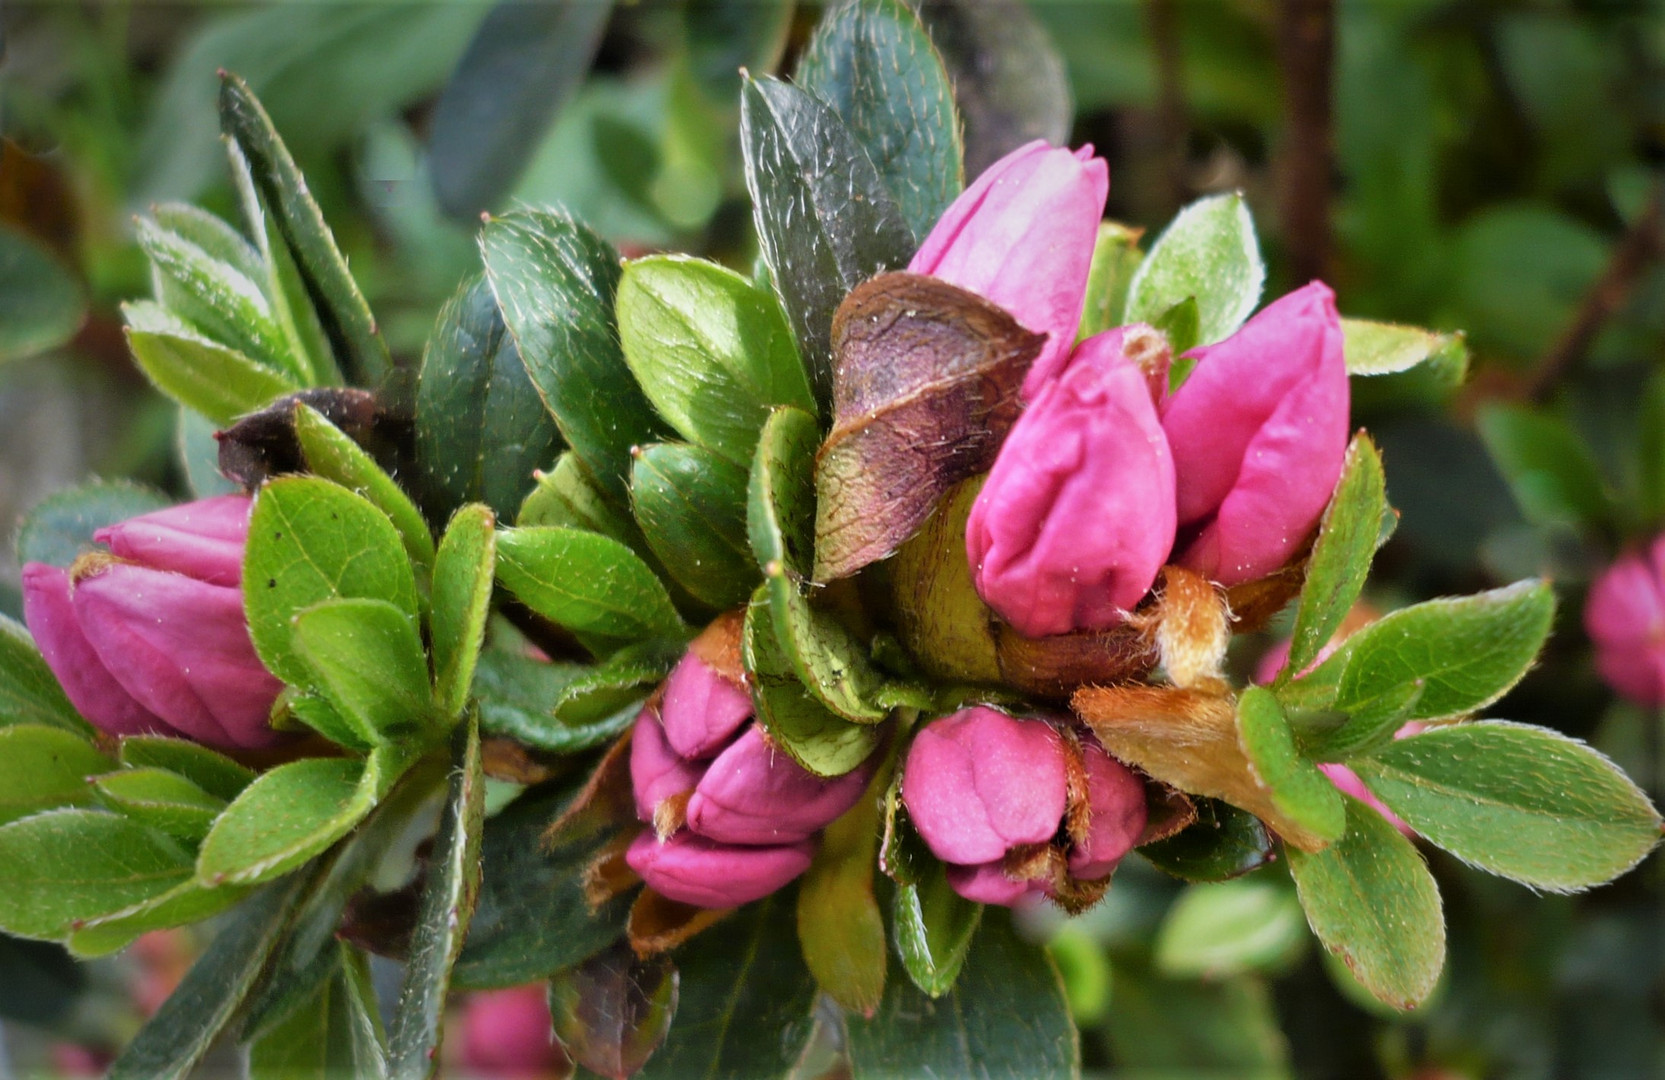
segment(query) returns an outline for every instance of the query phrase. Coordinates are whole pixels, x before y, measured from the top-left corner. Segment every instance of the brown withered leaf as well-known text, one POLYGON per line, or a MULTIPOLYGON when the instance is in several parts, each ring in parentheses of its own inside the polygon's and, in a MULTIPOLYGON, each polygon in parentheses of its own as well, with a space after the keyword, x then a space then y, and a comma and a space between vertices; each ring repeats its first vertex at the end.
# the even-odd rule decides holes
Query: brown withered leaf
POLYGON ((1232 633, 1248 633, 1260 630, 1300 593, 1305 580, 1312 543, 1310 539, 1285 566, 1265 577, 1241 583, 1226 590, 1226 599, 1233 617, 1232 633))
POLYGON ((629 766, 632 731, 627 731, 606 751, 588 781, 564 811, 548 827, 542 836, 545 848, 553 848, 557 842, 569 843, 581 836, 595 835, 607 829, 635 821, 635 805, 629 766))
POLYGON ((689 643, 689 648, 698 658, 728 681, 738 686, 745 685, 745 675, 741 648, 744 624, 744 608, 722 613, 689 643))
POLYGON ((623 1080, 639 1071, 664 1039, 670 1027, 678 999, 679 975, 669 957, 639 958, 621 941, 576 965, 556 974, 548 983, 554 1035, 567 1056, 590 1071, 613 1080, 623 1080))
POLYGON ((1218 798, 1255 814, 1289 844, 1311 853, 1326 847, 1326 841, 1278 810, 1267 787, 1259 780, 1239 741, 1234 700, 1226 696, 1174 688, 1150 686, 1086 687, 1073 694, 1072 707, 1112 755, 1185 792, 1218 798))
POLYGON ((1146 825, 1135 845, 1139 847, 1167 839, 1185 830, 1199 819, 1195 802, 1182 791, 1168 784, 1152 780, 1147 777, 1145 783, 1147 810, 1146 825))
POLYGON ((240 418, 231 428, 215 433, 219 444, 219 471, 252 492, 266 479, 275 475, 303 471, 307 465, 294 426, 296 405, 301 402, 315 409, 360 445, 372 444, 389 421, 379 414, 376 395, 370 391, 352 388, 324 387, 300 391, 277 399, 264 408, 240 418))
POLYGON ((730 914, 736 909, 710 909, 697 907, 669 899, 645 886, 631 908, 627 925, 627 937, 636 955, 644 959, 677 947, 730 914))
POLYGON ((1004 436, 1019 415, 1021 382, 1046 338, 1021 326, 1008 313, 970 292, 927 276, 898 272, 876 276, 853 289, 834 314, 831 337, 834 356, 833 430, 817 455, 816 580, 824 581, 849 575, 892 553, 922 526, 939 500, 957 483, 988 469, 1004 436))
POLYGON ((493 779, 528 785, 540 783, 560 775, 563 770, 557 765, 552 765, 542 756, 514 739, 495 735, 481 740, 482 767, 485 775, 493 779))
POLYGON ((627 851, 641 830, 625 830, 616 835, 598 850, 582 871, 582 886, 585 899, 592 912, 597 911, 610 900, 641 883, 641 878, 627 862, 627 851))

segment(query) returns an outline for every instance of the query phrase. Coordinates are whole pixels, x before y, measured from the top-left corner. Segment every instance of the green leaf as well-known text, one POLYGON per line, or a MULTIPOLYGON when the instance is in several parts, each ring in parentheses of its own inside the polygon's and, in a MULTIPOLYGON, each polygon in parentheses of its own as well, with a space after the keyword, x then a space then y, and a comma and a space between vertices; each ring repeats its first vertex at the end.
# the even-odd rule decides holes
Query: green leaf
POLYGON ((517 515, 516 524, 523 527, 536 526, 570 527, 598 533, 633 547, 642 542, 634 521, 622 507, 611 502, 603 495, 577 456, 569 450, 561 454, 550 471, 534 473, 536 485, 523 501, 517 515))
POLYGON ((1312 928, 1326 948, 1341 958, 1363 985, 1380 1000, 1401 1010, 1415 1007, 1432 992, 1444 962, 1446 933, 1436 884, 1412 844, 1375 810, 1346 796, 1347 832, 1340 841, 1313 855, 1288 846, 1285 851, 1303 909, 1312 928))
POLYGON ((853 0, 832 9, 820 22, 796 68, 795 81, 832 107, 859 141, 917 240, 925 237, 962 188, 964 181, 960 125, 949 75, 918 14, 901 0, 853 0))
POLYGON ((770 898, 747 907, 694 938, 676 955, 680 974, 679 1006, 667 1039, 636 1076, 641 1080, 681 1080, 694 1076, 735 1080, 782 1076, 791 1068, 808 1036, 816 988, 798 953, 791 920, 780 898, 770 898))
POLYGON ((1170 387, 1178 388, 1195 365, 1195 359, 1182 355, 1201 343, 1201 314, 1197 298, 1188 295, 1164 311, 1152 321, 1153 327, 1163 333, 1168 339, 1171 350, 1176 359, 1170 371, 1170 387))
POLYGON ((325 600, 299 613, 294 620, 294 640, 314 672, 315 682, 341 714, 351 719, 359 733, 377 743, 390 743, 430 734, 444 722, 434 709, 427 659, 414 620, 389 602, 369 599, 325 600))
POLYGON ((150 931, 198 923, 226 911, 240 902, 250 891, 248 887, 232 886, 207 887, 193 879, 178 883, 168 890, 127 907, 78 922, 67 940, 68 947, 79 959, 108 955, 124 949, 140 936, 150 931))
POLYGON ((879 838, 879 799, 889 780, 879 773, 854 807, 824 829, 821 844, 798 889, 797 930, 804 960, 820 987, 845 1010, 871 1016, 881 1003, 886 980, 887 954, 884 919, 874 892, 875 857, 879 838))
POLYGON ((1336 692, 1335 707, 1353 716, 1326 748, 1327 755, 1354 753, 1386 741, 1397 727, 1410 720, 1439 719, 1471 712, 1495 701, 1515 685, 1531 665, 1551 629, 1555 604, 1552 588, 1543 580, 1527 580, 1469 597, 1434 600, 1396 611, 1350 637, 1346 665, 1336 692))
POLYGON ((1008 1078, 1026 1080, 1079 1077, 1081 1068, 1079 1040, 1057 969, 1042 948, 1020 940, 1007 912, 997 910, 989 914, 973 942, 963 977, 947 995, 934 1001, 902 977, 890 979, 881 1009, 869 1021, 853 1015, 846 1019, 852 1080, 929 1076, 947 1078, 1008 1078))
POLYGON ((399 533, 388 517, 367 500, 327 480, 309 477, 283 477, 263 485, 252 512, 243 573, 243 595, 253 643, 264 665, 290 685, 313 687, 316 678, 294 639, 294 617, 321 601, 337 599, 372 599, 388 602, 414 621, 418 610, 415 579, 399 533))
POLYGON ((410 944, 405 975, 389 1033, 390 1074, 401 1078, 431 1076, 436 1072, 446 998, 453 969, 467 936, 481 886, 481 845, 485 786, 477 721, 472 716, 453 733, 453 765, 447 799, 429 861, 427 879, 410 944))
POLYGON ((888 680, 872 665, 867 648, 834 615, 813 607, 794 580, 777 566, 769 576, 767 584, 777 639, 803 684, 817 700, 838 715, 857 723, 876 724, 889 716, 889 708, 883 702, 888 680))
POLYGON ((1249 211, 1241 192, 1203 197, 1183 209, 1155 242, 1134 275, 1129 289, 1126 322, 1152 322, 1176 304, 1193 297, 1198 307, 1200 346, 1218 342, 1233 333, 1257 306, 1266 274, 1249 211))
POLYGON ((961 898, 948 883, 945 866, 931 853, 912 826, 900 797, 900 776, 899 772, 884 796, 883 811, 885 827, 880 866, 896 883, 892 901, 892 927, 897 953, 912 983, 931 998, 941 997, 953 987, 981 919, 984 906, 961 898))
POLYGON ((336 943, 331 947, 340 956, 334 971, 299 1007, 263 1029, 248 1044, 248 1080, 331 1080, 338 1077, 377 1078, 388 1075, 374 991, 365 962, 346 943, 336 943))
POLYGON ((1248 972, 1282 970, 1299 957, 1308 939, 1299 900, 1288 887, 1272 880, 1255 879, 1194 886, 1181 894, 1164 918, 1155 943, 1155 965, 1164 974, 1175 977, 1218 979, 1248 972))
POLYGON ((497 579, 535 612, 574 631, 627 642, 659 636, 679 636, 687 632, 662 583, 633 551, 613 539, 571 528, 533 527, 500 530, 498 541, 497 579))
POLYGON ((422 358, 415 403, 416 454, 428 501, 439 516, 470 500, 485 502, 502 518, 510 515, 531 490, 534 470, 548 466, 561 450, 561 433, 543 402, 499 310, 497 300, 483 276, 466 281, 440 311, 422 358))
POLYGON ((1462 347, 1461 333, 1442 333, 1418 327, 1359 319, 1345 318, 1342 322, 1345 361, 1349 375, 1372 376, 1399 373, 1440 357, 1455 347, 1462 347))
POLYGON ((1478 429, 1497 467, 1501 471, 1525 517, 1541 525, 1598 526, 1612 520, 1614 508, 1591 449, 1566 421, 1545 411, 1514 405, 1489 405, 1477 417, 1478 429))
POLYGON ((83 804, 90 801, 93 793, 87 778, 110 769, 111 762, 81 736, 62 727, 27 723, 17 723, 0 728, 0 824, 43 810, 83 804))
POLYGON ((207 793, 227 801, 234 799, 257 777, 255 771, 207 747, 182 739, 145 735, 132 735, 121 739, 119 758, 122 765, 131 768, 160 768, 187 778, 207 793))
POLYGON ((220 112, 222 130, 246 158, 254 185, 290 252, 328 338, 351 382, 361 385, 380 379, 392 365, 387 348, 380 336, 374 318, 288 150, 248 85, 234 74, 224 74, 221 81, 220 112))
POLYGON ((9 226, 0 228, 0 363, 56 348, 70 340, 84 320, 87 304, 75 279, 61 263, 22 231, 9 226))
POLYGON ((746 541, 747 471, 709 450, 686 444, 653 444, 637 451, 632 469, 631 496, 634 511, 646 541, 670 574, 696 599, 718 610, 730 608, 744 601, 758 581, 758 571, 746 541))
POLYGON ((1345 813, 1339 792, 1326 776, 1298 752, 1291 729, 1273 693, 1261 686, 1246 687, 1238 702, 1237 724, 1239 741, 1260 782, 1270 790, 1271 798, 1278 810, 1318 838, 1327 841, 1339 840, 1345 827, 1345 813))
POLYGON ((454 515, 443 536, 434 565, 431 620, 434 673, 434 698, 443 717, 459 717, 469 700, 476 664, 483 644, 496 563, 495 517, 487 506, 475 505, 462 508, 454 515))
POLYGON ((1122 324, 1133 275, 1145 257, 1138 244, 1144 230, 1112 221, 1102 221, 1099 226, 1088 277, 1085 308, 1077 336, 1078 341, 1122 324))
POLYGON ((1192 882, 1214 882, 1238 877, 1270 862, 1275 854, 1273 842, 1264 824, 1252 814, 1219 800, 1198 798, 1196 804, 1198 819, 1194 824, 1169 838, 1140 847, 1139 854, 1165 873, 1192 882))
MULTIPOLYGON (((489 649, 481 655, 474 679, 483 735, 506 736, 534 748, 562 754, 577 753, 609 741, 630 727, 647 690, 624 692, 621 705, 596 717, 569 721, 556 716, 555 709, 572 682, 589 669, 577 664, 554 664, 499 649, 489 649)), ((633 650, 631 646, 609 657, 608 664, 633 650)), ((663 672, 652 681, 662 680, 663 672)))
POLYGON ((172 500, 159 492, 126 481, 94 481, 55 492, 30 508, 18 530, 15 545, 18 562, 40 562, 67 568, 83 553, 97 549, 92 542, 92 533, 103 527, 171 506, 172 500))
POLYGON ((1388 512, 1381 461, 1373 442, 1361 432, 1352 439, 1334 495, 1325 511, 1309 563, 1296 614, 1286 671, 1291 677, 1309 667, 1338 630, 1362 591, 1376 547, 1384 514, 1388 512))
POLYGON ((287 344, 259 282, 265 275, 251 276, 239 267, 214 256, 190 240, 142 217, 136 219, 136 238, 151 263, 157 302, 193 327, 202 338, 241 354, 268 371, 288 368, 287 344))
POLYGON ((155 226, 194 246, 213 259, 230 266, 251 282, 265 281, 266 269, 262 253, 236 228, 218 216, 188 203, 168 202, 151 207, 155 226))
POLYGON ((132 819, 187 842, 195 842, 206 836, 215 818, 226 807, 226 801, 207 792, 188 779, 160 768, 142 767, 125 769, 98 777, 93 782, 102 801, 112 809, 132 819))
POLYGON ((78 713, 68 699, 25 628, 7 617, 0 615, 0 730, 13 725, 45 725, 90 738, 95 731, 78 713))
POLYGON ((627 262, 618 289, 617 311, 624 356, 645 394, 662 416, 685 438, 742 465, 749 464, 761 428, 772 406, 791 405, 814 412, 814 400, 785 315, 773 294, 723 266, 686 256, 660 255, 627 262))
POLYGON ((577 673, 560 689, 550 710, 559 718, 572 724, 594 721, 631 702, 639 701, 664 680, 685 653, 687 641, 678 637, 646 641, 620 650, 602 662, 577 673))
POLYGON ((766 569, 775 563, 794 573, 805 576, 813 569, 815 509, 814 465, 821 434, 812 415, 800 409, 785 407, 773 410, 762 432, 748 481, 747 528, 749 542, 758 565, 766 569))
POLYGON ((875 750, 883 734, 877 725, 853 723, 831 712, 805 689, 782 646, 764 585, 747 609, 743 641, 745 668, 751 674, 758 718, 771 739, 807 770, 820 776, 839 776, 857 767, 875 750))
POLYGON ((1233 1080, 1288 1080, 1292 1075, 1289 1050, 1269 988, 1259 979, 1240 978, 1211 981, 1166 978, 1151 971, 1141 956, 1119 951, 1114 960, 1115 983, 1104 1028, 1117 1063, 1131 1079, 1199 1080, 1229 1077, 1233 1080))
POLYGON ((250 900, 220 932, 170 997, 131 1041, 107 1072, 107 1080, 178 1080, 189 1074, 224 1027, 229 1023, 260 976, 266 962, 291 921, 293 910, 307 884, 307 875, 299 875, 269 887, 250 900))
POLYGON ((1484 721, 1439 728, 1392 742, 1349 763, 1373 792, 1419 834, 1470 864, 1538 889, 1559 892, 1577 891, 1610 881, 1637 865, 1660 841, 1661 818, 1646 796, 1611 760, 1582 743, 1550 730, 1500 721, 1484 721))
POLYGON ((601 950, 623 933, 632 898, 629 894, 612 897, 593 910, 586 899, 582 881, 584 869, 611 838, 614 830, 570 829, 546 835, 551 823, 561 817, 589 775, 580 769, 571 776, 532 789, 486 822, 481 848, 482 886, 467 941, 452 973, 454 986, 479 989, 508 987, 542 979, 601 950))
POLYGON ((68 808, 44 811, 0 826, 0 876, 7 884, 0 892, 0 928, 23 937, 63 940, 80 922, 151 899, 191 877, 191 854, 168 836, 121 816, 97 810, 68 808))
POLYGON ((217 424, 229 425, 240 415, 257 410, 275 398, 298 389, 288 376, 262 365, 243 354, 187 332, 166 334, 137 329, 144 317, 138 304, 127 304, 123 309, 129 323, 127 339, 138 366, 158 389, 180 403, 202 414, 217 424))
POLYGON ((1665 517, 1665 372, 1656 372, 1649 380, 1641 401, 1637 438, 1636 453, 1639 496, 1637 509, 1644 521, 1656 522, 1665 517))
POLYGON ((489 220, 479 238, 488 280, 527 371, 566 440, 604 492, 622 506, 625 502, 630 447, 657 440, 664 430, 624 361, 614 317, 614 304, 621 271, 617 254, 604 240, 562 212, 524 209, 489 220))
POLYGON ((377 755, 366 759, 308 758, 282 765, 263 774, 226 809, 203 842, 196 864, 196 880, 207 885, 259 883, 283 875, 329 847, 359 823, 375 805, 384 761, 377 755))
POLYGON ((294 417, 294 430, 310 472, 361 495, 388 516, 397 530, 409 559, 418 567, 430 567, 434 560, 434 543, 426 522, 411 499, 368 453, 317 410, 303 402, 296 402, 294 417))
POLYGON ((803 90, 772 78, 747 79, 742 90, 742 136, 747 182, 762 250, 820 402, 830 402, 832 373, 830 334, 833 313, 849 290, 875 273, 904 266, 916 248, 912 231, 864 150, 833 109, 803 90))

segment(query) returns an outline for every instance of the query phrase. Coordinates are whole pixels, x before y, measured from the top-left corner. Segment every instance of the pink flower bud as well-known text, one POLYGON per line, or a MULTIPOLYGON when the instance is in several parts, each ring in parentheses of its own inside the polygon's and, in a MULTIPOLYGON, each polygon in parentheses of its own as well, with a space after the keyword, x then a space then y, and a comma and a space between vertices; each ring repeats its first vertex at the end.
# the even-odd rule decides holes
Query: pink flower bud
POLYGON ((911 821, 931 850, 945 862, 970 865, 997 861, 1013 846, 1048 842, 1057 833, 1067 805, 1067 775, 1062 738, 1045 721, 1017 719, 987 707, 977 705, 930 724, 916 735, 906 760, 901 793, 911 821))
POLYGON ((1035 140, 989 166, 949 207, 908 265, 911 272, 933 276, 978 294, 1004 309, 1029 330, 1048 336, 1026 379, 1023 392, 1027 399, 1064 364, 1081 318, 1091 258, 1108 191, 1108 167, 1087 145, 1073 152, 1035 140))
POLYGON ((670 745, 652 706, 646 706, 640 712, 633 728, 630 767, 634 795, 638 818, 645 823, 658 825, 657 815, 661 804, 674 797, 692 792, 704 773, 704 767, 678 756, 670 745))
POLYGON ((626 851, 626 861, 652 889, 670 899, 705 908, 726 908, 748 903, 775 892, 809 868, 815 844, 807 840, 784 846, 754 847, 720 844, 682 829, 661 842, 652 831, 644 831, 626 851))
MULTIPOLYGON (((1337 763, 1320 763, 1318 767, 1339 791, 1362 802, 1380 814, 1386 821, 1408 837, 1415 837, 1414 831, 1373 794, 1358 775, 1345 765, 1337 763)), ((1402 731, 1395 737, 1401 737, 1406 733, 1402 731)))
POLYGON ((544 984, 538 984, 477 993, 469 996, 462 1015, 462 1063, 471 1074, 519 1080, 566 1074, 569 1065, 552 1035, 552 1023, 544 984))
POLYGON ((971 511, 966 531, 967 553, 979 595, 1022 634, 1033 637, 1109 628, 1146 595, 1170 552, 1175 536, 1175 469, 1143 369, 1127 354, 1145 355, 1149 329, 1125 326, 1088 339, 1077 348, 1058 377, 1044 385, 1012 428, 971 511))
POLYGON ((1135 846, 1145 827, 1148 813, 1144 784, 1134 772, 1104 751, 1093 737, 1082 738, 1082 751, 1087 774, 1087 800, 1089 816, 1085 838, 1075 843, 1069 857, 1069 872, 1083 880, 1095 880, 1109 876, 1123 857, 1135 846))
POLYGON ((753 712, 753 702, 746 690, 729 681, 690 649, 674 668, 666 684, 660 716, 669 743, 681 757, 695 759, 711 757, 724 747, 753 712))
POLYGON ((1038 898, 1044 895, 1044 888, 1040 883, 1013 879, 1006 874, 1002 859, 970 866, 952 865, 947 866, 947 879, 951 888, 964 899, 977 903, 1010 907, 1031 896, 1038 898))
POLYGON ((1197 366, 1167 404, 1162 421, 1173 454, 1181 551, 1177 562, 1227 586, 1268 575, 1291 558, 1317 523, 1341 473, 1348 437, 1349 394, 1340 322, 1330 288, 1316 281, 1270 304, 1227 340, 1192 352, 1197 366))
POLYGON ((1593 643, 1597 669, 1605 681, 1617 692, 1637 704, 1651 708, 1665 704, 1665 535, 1655 540, 1646 551, 1631 551, 1620 558, 1598 576, 1589 593, 1584 611, 1584 626, 1593 643))
POLYGON ((871 771, 866 767, 826 780, 806 771, 781 750, 768 742, 760 728, 753 724, 712 762, 687 805, 688 828, 710 840, 739 845, 777 845, 806 840, 854 805, 864 790, 871 771))
POLYGON ((137 518, 98 532, 119 549, 117 557, 86 556, 67 572, 35 563, 24 568, 25 619, 72 701, 95 724, 113 735, 149 731, 181 735, 206 744, 229 749, 267 747, 280 737, 267 726, 271 708, 283 685, 263 668, 249 638, 239 587, 240 533, 246 535, 249 499, 229 496, 137 518))

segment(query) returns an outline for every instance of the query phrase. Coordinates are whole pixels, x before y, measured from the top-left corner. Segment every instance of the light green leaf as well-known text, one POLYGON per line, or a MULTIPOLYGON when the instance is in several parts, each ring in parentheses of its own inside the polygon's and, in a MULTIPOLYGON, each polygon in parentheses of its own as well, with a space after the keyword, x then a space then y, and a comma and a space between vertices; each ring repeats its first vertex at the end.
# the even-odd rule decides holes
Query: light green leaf
POLYGON ((187 778, 160 768, 143 767, 126 769, 97 777, 93 782, 102 801, 119 813, 184 841, 194 842, 206 836, 215 818, 226 807, 226 801, 208 793, 187 778))
POLYGON ((1145 230, 1112 221, 1102 221, 1099 226, 1088 277, 1085 308, 1077 335, 1078 341, 1122 324, 1133 276, 1145 256, 1138 245, 1145 230))
POLYGON ((196 862, 196 880, 206 885, 259 883, 278 877, 320 853, 349 832, 374 806, 381 786, 383 758, 374 756, 364 760, 340 758, 306 758, 269 770, 243 792, 218 819, 202 845, 196 862))
POLYGON ((26 723, 0 727, 0 824, 43 810, 84 804, 92 800, 94 794, 87 778, 108 770, 113 764, 83 737, 63 727, 26 723))
POLYGON ((1285 680, 1310 666, 1341 625, 1363 588, 1387 509, 1384 478, 1379 454, 1370 438, 1361 432, 1352 439, 1334 495, 1325 511, 1309 563, 1296 613, 1285 680))
POLYGON ((187 740, 160 736, 136 735, 124 737, 121 741, 119 755, 121 764, 129 768, 160 768, 187 778, 207 793, 227 801, 234 799, 257 776, 253 770, 212 749, 187 740))
POLYGON ((124 949, 143 934, 150 931, 197 923, 219 914, 239 903, 250 891, 249 887, 235 886, 206 887, 193 878, 180 882, 168 890, 133 905, 79 922, 68 937, 67 945, 71 953, 80 958, 104 956, 124 949))
POLYGON ((748 484, 747 525, 748 538, 758 565, 765 569, 774 563, 802 577, 813 568, 815 511, 814 461, 822 437, 812 414, 796 408, 775 409, 764 428, 751 469, 748 484))
POLYGON ((361 495, 388 516, 398 531, 406 552, 416 566, 425 568, 433 564, 435 548, 427 524, 411 499, 368 453, 317 410, 302 402, 296 402, 293 426, 310 472, 361 495))
POLYGON ((1275 808, 1320 840, 1332 842, 1341 838, 1346 825, 1345 810, 1339 793, 1331 781, 1297 750, 1290 727, 1273 693, 1264 687, 1252 686, 1245 689, 1238 702, 1237 724, 1239 741, 1258 779, 1269 791, 1275 808))
POLYGON ((185 320, 204 338, 250 358, 255 364, 278 372, 288 367, 287 344, 258 282, 265 275, 251 276, 239 267, 214 256, 190 240, 141 216, 136 222, 137 243, 150 259, 157 301, 175 315, 185 320))
POLYGON ((681 636, 687 632, 662 583, 636 554, 622 544, 601 535, 570 528, 534 527, 499 531, 497 578, 523 602, 543 616, 574 631, 627 642, 659 636, 681 636))
POLYGON ((1208 196, 1186 206, 1154 243, 1133 277, 1130 287, 1125 322, 1154 322, 1173 306, 1191 297, 1198 303, 1198 344, 1213 344, 1232 334, 1257 306, 1266 274, 1249 211, 1241 192, 1208 196))
POLYGON ((168 836, 121 816, 97 810, 68 808, 41 812, 0 826, 0 876, 7 884, 0 892, 0 928, 23 937, 62 940, 81 922, 146 901, 191 878, 191 854, 168 836))
POLYGON ((1442 333, 1412 326, 1350 318, 1344 318, 1342 322, 1345 362, 1349 375, 1372 376, 1399 373, 1448 354, 1455 349, 1464 349, 1461 333, 1442 333))
POLYGON ((767 583, 774 625, 781 647, 802 682, 812 695, 835 714, 858 723, 875 724, 887 718, 890 709, 880 702, 888 681, 871 663, 867 649, 833 615, 813 607, 792 578, 778 564, 772 567, 767 583))
POLYGON ((228 426, 240 415, 257 410, 275 398, 298 389, 297 385, 287 376, 229 348, 189 333, 163 334, 136 329, 135 304, 127 304, 123 310, 129 321, 127 340, 139 367, 159 390, 218 424, 228 426))
POLYGON ((458 717, 467 705, 484 635, 496 564, 495 518, 489 508, 478 504, 462 508, 455 514, 443 535, 434 567, 431 622, 434 663, 434 698, 444 718, 458 717))
POLYGON ((313 670, 315 681, 341 713, 354 721, 357 730, 379 743, 399 742, 423 735, 431 736, 443 722, 434 707, 428 665, 415 620, 390 603, 370 599, 325 600, 299 613, 294 620, 294 640, 313 670))
POLYGON ((1276 881, 1255 879, 1194 886, 1182 893, 1164 918, 1155 943, 1155 964, 1160 971, 1174 977, 1216 979, 1253 971, 1284 969, 1300 955, 1308 939, 1301 907, 1294 893, 1276 881))
POLYGON ((0 615, 0 730, 12 725, 27 724, 43 724, 85 737, 91 737, 94 730, 79 714, 69 701, 25 628, 7 617, 0 615))

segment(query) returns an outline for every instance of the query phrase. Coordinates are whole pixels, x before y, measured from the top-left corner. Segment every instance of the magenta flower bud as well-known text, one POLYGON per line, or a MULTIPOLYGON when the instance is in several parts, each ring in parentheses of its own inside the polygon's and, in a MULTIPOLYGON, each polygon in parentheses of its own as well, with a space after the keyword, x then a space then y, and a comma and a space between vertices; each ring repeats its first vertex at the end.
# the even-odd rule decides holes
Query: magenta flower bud
POLYGON ((1197 360, 1194 370, 1165 406, 1162 422, 1172 453, 1177 486, 1177 513, 1181 539, 1177 563, 1228 586, 1265 576, 1285 564, 1317 524, 1341 473, 1349 434, 1349 393, 1341 327, 1330 288, 1315 281, 1267 306, 1229 339, 1188 353, 1197 360))
POLYGON ((946 876, 951 888, 963 898, 972 902, 1008 907, 1014 906, 1027 897, 1045 895, 1042 883, 1014 879, 1008 876, 1000 859, 989 862, 968 866, 950 864, 947 868, 946 876))
POLYGON ((241 540, 246 534, 249 499, 230 495, 132 519, 97 533, 117 550, 116 556, 86 556, 67 572, 35 563, 24 568, 25 619, 71 700, 97 727, 116 735, 146 731, 175 734, 224 749, 259 748, 280 738, 268 725, 271 708, 283 685, 263 668, 249 638, 239 587, 241 540))
POLYGON ((809 869, 815 845, 807 840, 788 845, 769 847, 736 846, 718 843, 681 829, 662 842, 650 830, 641 833, 626 852, 626 861, 650 887, 669 899, 705 908, 725 908, 741 905, 769 895, 809 869))
POLYGON ((734 685, 691 650, 682 657, 667 680, 659 717, 670 745, 680 757, 692 759, 708 758, 719 752, 753 713, 753 703, 745 688, 734 685))
POLYGON ((975 706, 932 723, 917 734, 907 755, 901 793, 911 821, 932 852, 946 862, 970 865, 999 861, 1010 847, 1049 842, 1057 832, 1067 806, 1067 770, 1061 736, 1045 721, 1017 719, 988 707, 975 706))
POLYGON ((1603 679, 1619 694, 1641 706, 1652 708, 1665 704, 1665 535, 1655 540, 1647 550, 1626 553, 1598 576, 1589 593, 1584 610, 1584 626, 1593 644, 1596 666, 1603 679))
MULTIPOLYGON (((1380 814, 1386 821, 1408 837, 1415 838, 1412 828, 1395 814, 1371 792, 1360 777, 1346 765, 1335 763, 1320 763, 1318 767, 1338 790, 1362 802, 1380 814)), ((1401 731, 1396 737, 1401 737, 1407 732, 1401 731)))
POLYGON ((1023 326, 1048 338, 1026 377, 1022 393, 1027 400, 1062 367, 1080 322, 1093 249, 1108 190, 1108 166, 1088 145, 1073 152, 1036 140, 1006 155, 983 172, 949 207, 908 265, 912 272, 936 277, 982 296, 1007 311, 1023 326))
POLYGON ((1175 538, 1175 470, 1144 371, 1127 354, 1147 355, 1151 330, 1126 326, 1093 337, 1079 345, 1060 374, 1042 388, 1012 428, 972 508, 966 531, 967 555, 979 595, 1022 634, 1036 637, 1112 627, 1146 595, 1170 552, 1175 538))
POLYGON ((1148 813, 1144 784, 1134 772, 1104 751, 1094 738, 1087 736, 1081 740, 1087 779, 1088 824, 1085 837, 1075 843, 1068 859, 1071 875, 1083 880, 1095 880, 1109 876, 1123 857, 1136 845, 1145 827, 1148 813))
POLYGON ((462 1017, 462 1064, 473 1075, 527 1079, 565 1074, 570 1067, 552 1035, 552 1023, 544 983, 476 993, 468 998, 462 1017))
POLYGON ((692 792, 704 774, 704 767, 680 757, 670 745, 652 705, 643 707, 633 727, 630 767, 635 803, 639 820, 659 826, 658 810, 666 800, 692 792))
POLYGON ((687 825, 692 831, 716 842, 741 845, 780 845, 808 839, 855 804, 864 791, 871 770, 864 766, 836 778, 824 779, 805 770, 781 750, 767 741, 760 727, 752 725, 712 762, 687 805, 687 825))

